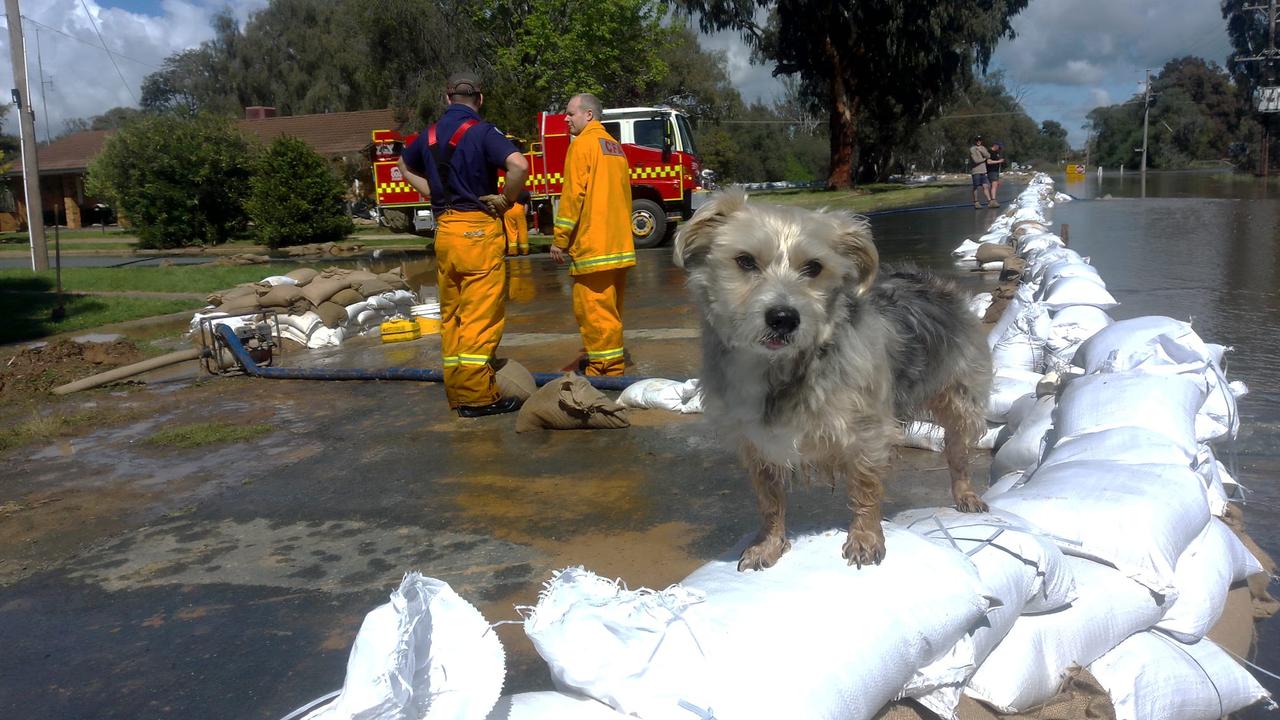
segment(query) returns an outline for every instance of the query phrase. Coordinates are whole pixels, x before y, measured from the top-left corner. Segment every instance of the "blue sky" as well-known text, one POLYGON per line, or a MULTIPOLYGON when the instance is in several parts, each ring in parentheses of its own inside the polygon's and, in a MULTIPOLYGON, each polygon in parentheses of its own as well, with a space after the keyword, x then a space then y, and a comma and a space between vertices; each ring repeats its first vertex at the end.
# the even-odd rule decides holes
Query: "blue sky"
MULTIPOLYGON (((1017 38, 1000 43, 991 68, 1004 70, 1007 85, 1017 93, 1034 120, 1056 119, 1068 129, 1073 146, 1085 142, 1084 118, 1091 108, 1125 100, 1137 91, 1145 68, 1159 69, 1167 60, 1192 53, 1222 64, 1230 48, 1217 0, 1034 0, 1014 21, 1017 38)), ((173 52, 197 45, 211 35, 210 17, 227 6, 242 20, 268 0, 21 0, 28 49, 32 96, 36 101, 38 135, 44 137, 46 125, 56 135, 68 118, 93 116, 115 106, 135 104, 141 80, 173 52), (44 117, 39 89, 36 49, 37 36, 47 87, 48 122, 44 117), (118 74, 99 45, 94 23, 117 57, 118 74), (81 1, 93 16, 91 24, 81 1)), ((772 99, 782 88, 767 66, 752 66, 745 48, 733 34, 722 33, 706 38, 705 45, 726 51, 731 77, 746 99, 772 99)), ((12 86, 7 35, 0 35, 0 88, 12 86)))

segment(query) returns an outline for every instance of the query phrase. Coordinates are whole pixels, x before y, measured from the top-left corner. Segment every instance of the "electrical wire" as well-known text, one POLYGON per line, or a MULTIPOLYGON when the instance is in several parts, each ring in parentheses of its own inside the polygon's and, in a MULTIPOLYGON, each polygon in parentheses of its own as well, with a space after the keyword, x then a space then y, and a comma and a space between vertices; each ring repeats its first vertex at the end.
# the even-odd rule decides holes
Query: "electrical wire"
POLYGON ((99 30, 96 22, 88 8, 85 0, 80 0, 80 4, 86 13, 95 32, 102 46, 102 49, 107 52, 109 58, 119 78, 135 104, 138 104, 138 101, 127 81, 126 81, 115 60, 114 54, 108 49, 104 40, 99 30))
MULTIPOLYGON (((23 20, 42 29, 56 34, 95 49, 105 49, 100 46, 82 39, 56 28, 40 22, 26 15, 21 15, 23 20)), ((162 68, 149 62, 138 59, 117 53, 116 57, 127 60, 152 69, 157 70, 162 68)))

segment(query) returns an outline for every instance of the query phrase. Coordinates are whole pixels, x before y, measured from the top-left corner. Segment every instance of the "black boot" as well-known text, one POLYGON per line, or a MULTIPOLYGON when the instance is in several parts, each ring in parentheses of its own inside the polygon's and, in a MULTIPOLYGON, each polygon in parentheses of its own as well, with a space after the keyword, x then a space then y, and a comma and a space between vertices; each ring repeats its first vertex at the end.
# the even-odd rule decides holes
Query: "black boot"
POLYGON ((457 411, 460 418, 474 418, 500 414, 516 411, 521 407, 522 401, 516 398, 501 398, 492 404, 481 406, 458 406, 457 411))

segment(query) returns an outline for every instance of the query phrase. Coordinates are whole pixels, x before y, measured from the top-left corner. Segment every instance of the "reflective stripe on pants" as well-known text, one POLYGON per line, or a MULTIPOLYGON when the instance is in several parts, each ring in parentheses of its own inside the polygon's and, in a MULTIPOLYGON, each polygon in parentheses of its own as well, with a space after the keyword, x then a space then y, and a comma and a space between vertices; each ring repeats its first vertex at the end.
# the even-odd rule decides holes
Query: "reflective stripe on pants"
POLYGON ((446 211, 439 219, 435 237, 438 289, 441 308, 441 330, 444 384, 450 407, 488 405, 499 399, 493 368, 490 364, 502 336, 505 320, 505 288, 504 239, 502 222, 481 212, 446 211))
POLYGON ((610 375, 619 376, 624 375, 624 358, 622 313, 627 269, 614 269, 573 276, 573 304, 588 360, 586 374, 596 376, 610 375))

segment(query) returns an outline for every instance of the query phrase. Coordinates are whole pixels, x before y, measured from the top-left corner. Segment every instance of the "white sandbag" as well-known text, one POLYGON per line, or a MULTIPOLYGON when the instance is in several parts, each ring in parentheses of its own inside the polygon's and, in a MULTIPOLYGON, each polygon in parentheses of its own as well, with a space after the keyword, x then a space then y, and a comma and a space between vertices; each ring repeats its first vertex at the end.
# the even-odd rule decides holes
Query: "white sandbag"
POLYGON ((324 327, 324 323, 318 314, 312 310, 299 315, 277 315, 277 320, 282 327, 289 327, 296 330, 305 337, 309 337, 311 333, 319 327, 324 327))
POLYGON ((447 583, 412 572, 406 574, 399 588, 391 594, 389 603, 377 607, 366 616, 357 635, 348 660, 346 677, 341 694, 331 703, 306 715, 305 720, 399 720, 406 718, 441 720, 485 717, 497 701, 505 675, 505 660, 502 645, 481 613, 455 593, 447 583))
POLYGON ((1105 310, 1116 308, 1120 304, 1105 288, 1088 279, 1080 277, 1063 277, 1044 286, 1038 299, 1052 310, 1056 310, 1073 305, 1090 305, 1105 310))
MULTIPOLYGON (((1195 417, 1195 430, 1198 441, 1207 442, 1222 438, 1235 439, 1239 430, 1239 416, 1237 408, 1237 396, 1221 371, 1219 365, 1210 363, 1203 373, 1208 388, 1205 400, 1195 417)), ((1247 387, 1240 383, 1240 387, 1247 393, 1247 387)))
POLYGON ((1002 712, 1021 712, 1039 705, 1054 695, 1071 667, 1090 663, 1110 650, 1131 634, 1150 627, 1161 615, 1162 609, 1150 591, 1110 568, 1084 559, 1068 557, 1065 561, 1074 576, 1076 599, 1069 605, 1056 611, 1021 616, 974 674, 964 693, 992 705, 1002 712))
POLYGON ((1006 421, 1008 412, 1014 403, 1022 398, 1035 393, 1037 385, 1044 377, 1040 372, 998 366, 993 373, 991 391, 989 396, 986 417, 989 422, 1001 423, 1006 421))
POLYGON ((1072 362, 1089 372, 1119 372, 1139 368, 1155 373, 1169 374, 1200 371, 1210 362, 1213 354, 1188 323, 1161 316, 1145 316, 1117 322, 1098 332, 1082 345, 1072 362))
POLYGON ((1004 260, 998 261, 991 261, 979 264, 980 269, 984 271, 998 271, 1004 269, 1004 260))
MULTIPOLYGON (((987 620, 969 633, 963 642, 971 643, 974 662, 980 665, 1024 612, 1045 612, 1059 609, 1075 599, 1075 582, 1064 556, 1051 540, 1040 535, 1026 521, 1011 514, 998 511, 986 513, 963 513, 952 508, 928 508, 905 511, 894 518, 895 522, 944 547, 952 547, 965 554, 974 564, 983 583, 1002 604, 987 615, 987 620)), ((952 717, 964 685, 976 666, 952 667, 949 655, 915 672, 904 689, 904 696, 914 698, 942 717, 952 717)))
POLYGON ((1206 444, 1200 444, 1193 462, 1193 468, 1205 484, 1206 492, 1211 514, 1219 518, 1225 515, 1229 499, 1235 496, 1237 483, 1222 462, 1218 460, 1212 448, 1206 444))
POLYGON ((1204 530, 1179 557, 1175 570, 1174 583, 1178 590, 1176 599, 1155 627, 1184 643, 1195 643, 1221 618, 1230 586, 1256 573, 1263 572, 1262 566, 1228 526, 1217 518, 1212 518, 1204 530))
POLYGON ((1260 701, 1273 706, 1270 695, 1243 666, 1208 638, 1192 645, 1181 644, 1156 632, 1147 631, 1135 634, 1088 666, 1090 672, 1107 691, 1115 708, 1117 720, 1211 720, 1228 716, 1260 701))
POLYGON ((1073 258, 1063 258, 1044 265, 1038 277, 1048 286, 1060 278, 1071 277, 1080 277, 1105 287, 1105 283, 1100 276, 1096 268, 1088 263, 1078 261, 1073 258))
POLYGON ((1046 348, 1064 367, 1069 364, 1082 343, 1096 333, 1114 322, 1105 311, 1090 305, 1072 305, 1053 312, 1046 340, 1046 348))
POLYGON ((984 292, 973 295, 968 304, 969 310, 980 318, 984 317, 988 309, 994 300, 992 293, 988 292, 984 292))
POLYGON ((346 329, 343 327, 331 328, 323 326, 311 333, 306 344, 308 348, 314 349, 337 346, 341 345, 346 336, 346 329))
POLYGON ((684 414, 702 413, 702 394, 699 380, 695 378, 682 382, 660 378, 649 378, 629 385, 619 396, 618 403, 626 407, 641 408, 663 409, 684 414))
POLYGON ((1099 461, 1131 465, 1172 465, 1187 468, 1192 468, 1195 458, 1196 447, 1188 447, 1159 432, 1144 428, 1130 427, 1119 427, 1060 438, 1055 437, 1055 441, 1043 455, 1038 467, 1047 469, 1054 466, 1083 461, 1099 461))
POLYGON ((1074 199, 1071 196, 1061 192, 1057 192, 1053 194, 1054 201, 1060 204, 1070 202, 1074 199))
POLYGON ((369 308, 377 310, 386 313, 391 313, 396 311, 396 303, 389 299, 380 295, 375 295, 366 299, 369 308))
POLYGON ((1016 210, 1011 217, 1011 224, 1019 222, 1030 221, 1048 225, 1048 221, 1044 216, 1038 207, 1023 207, 1016 210))
POLYGON ((485 720, 623 720, 628 717, 618 712, 607 705, 591 698, 555 691, 539 691, 522 693, 501 697, 485 720))
POLYGON ((578 568, 557 573, 525 620, 525 629, 560 688, 594 697, 625 713, 652 720, 689 720, 700 715, 749 720, 756 718, 869 718, 897 695, 914 672, 950 648, 985 615, 992 603, 972 564, 959 552, 937 546, 897 526, 885 525, 887 556, 879 566, 850 567, 841 556, 844 530, 792 539, 792 548, 772 569, 740 573, 735 566, 741 546, 724 559, 710 563, 666 591, 631 591, 578 568), (758 691, 761 662, 769 664, 769 692, 758 691))
POLYGON ((271 286, 284 285, 298 285, 299 283, 295 278, 284 275, 276 275, 263 278, 260 282, 271 286))
POLYGON ((380 310, 372 308, 368 308, 357 315, 355 319, 355 323, 362 328, 375 326, 381 323, 387 317, 380 310))
POLYGON ((1047 467, 1043 464, 1020 486, 989 499, 991 505, 1020 516, 1055 538, 1063 552, 1108 563, 1151 590, 1171 598, 1177 592, 1173 579, 1176 560, 1207 524, 1210 517, 1202 482, 1190 468, 1171 465, 1128 465, 1105 461, 1078 461, 1047 467))
POLYGON ((963 242, 952 251, 952 255, 963 260, 970 260, 974 258, 976 251, 981 244, 970 239, 966 238, 963 242))
POLYGON ((1046 232, 1026 235, 1022 238, 1018 248, 1020 253, 1024 258, 1029 255, 1042 252, 1054 248, 1062 248, 1064 245, 1060 238, 1055 234, 1046 232))
POLYGON ((1041 372, 1044 364, 1045 345, 1051 321, 1047 308, 1039 303, 1032 303, 1015 310, 1012 302, 1008 309, 1016 313, 1011 322, 1005 324, 997 323, 990 334, 996 339, 991 343, 993 367, 997 369, 1019 370, 1029 372, 1041 372))
POLYGON ((1197 445, 1194 418, 1204 399, 1206 390, 1203 380, 1187 375, 1151 375, 1139 370, 1074 377, 1067 381, 1061 395, 1054 421, 1060 438, 1064 438, 1123 427, 1144 428, 1161 434, 1177 443, 1187 458, 1194 457, 1197 445))
MULTIPOLYGON (((904 426, 896 442, 899 446, 915 448, 935 452, 943 452, 945 447, 945 430, 939 425, 926 421, 911 421, 904 426)), ((989 450, 993 448, 1003 426, 997 425, 988 428, 971 447, 989 450)))
POLYGON ((994 224, 990 227, 988 232, 980 237, 976 243, 980 246, 983 244, 1003 244, 1008 235, 1008 223, 1003 224, 994 224))
POLYGON ((1040 397, 1026 396, 1016 402, 1010 411, 1010 425, 1014 425, 1017 417, 1015 429, 997 450, 991 462, 990 477, 995 479, 1015 471, 1032 469, 1038 463, 1046 448, 1049 433, 1052 427, 1055 400, 1053 396, 1040 397))
POLYGON ((361 302, 354 303, 345 307, 348 319, 348 323, 354 323, 359 324, 358 319, 361 314, 368 310, 368 304, 364 301, 359 301, 361 302))

